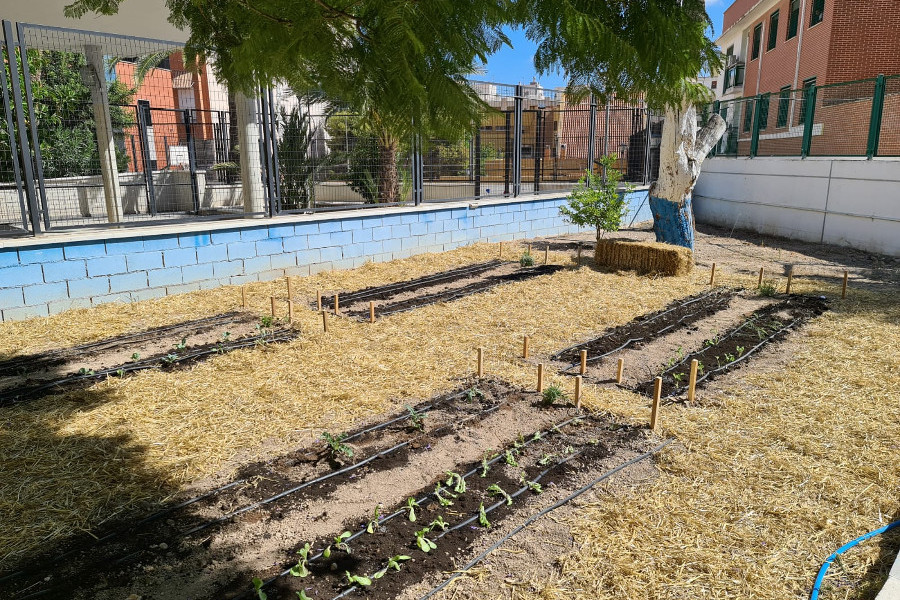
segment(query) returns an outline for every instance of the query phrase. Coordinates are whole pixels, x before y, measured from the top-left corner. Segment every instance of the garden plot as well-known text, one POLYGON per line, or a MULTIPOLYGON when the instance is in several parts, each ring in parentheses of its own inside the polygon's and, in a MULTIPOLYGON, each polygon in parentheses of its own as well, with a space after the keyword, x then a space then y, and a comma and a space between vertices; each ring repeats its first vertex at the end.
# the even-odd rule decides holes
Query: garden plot
POLYGON ((261 321, 248 313, 231 312, 210 317, 108 338, 87 344, 10 358, 0 362, 0 406, 11 404, 85 385, 111 377, 122 377, 135 372, 150 369, 173 369, 183 367, 219 354, 264 343, 288 341, 298 334, 290 328, 277 327, 275 319, 265 318, 261 321))
POLYGON ((577 416, 566 404, 544 406, 541 396, 496 380, 480 379, 392 416, 380 423, 340 436, 323 435, 323 443, 244 469, 234 481, 132 523, 121 523, 29 562, 29 567, 0 580, 0 595, 21 598, 53 596, 64 581, 68 598, 123 598, 131 593, 154 598, 192 598, 255 597, 249 582, 256 575, 271 581, 270 598, 296 596, 293 591, 312 586, 309 598, 332 598, 348 588, 346 572, 375 581, 391 556, 410 556, 399 569, 384 575, 385 586, 371 586, 375 597, 389 597, 424 574, 444 571, 493 524, 504 521, 548 488, 556 495, 581 480, 577 477, 646 447, 642 431, 593 417, 577 416), (308 580, 285 573, 306 543, 311 543, 308 580), (330 540, 332 544, 331 559, 319 556, 330 540), (432 541, 441 551, 435 552, 421 537, 432 541))
POLYGON ((335 296, 324 296, 314 304, 318 308, 328 308, 334 306, 342 313, 363 320, 369 320, 372 303, 378 316, 386 316, 442 302, 448 302, 485 291, 506 283, 521 281, 556 272, 564 267, 557 265, 543 265, 535 267, 523 267, 516 263, 493 260, 414 279, 337 295, 337 305, 335 305, 335 296))

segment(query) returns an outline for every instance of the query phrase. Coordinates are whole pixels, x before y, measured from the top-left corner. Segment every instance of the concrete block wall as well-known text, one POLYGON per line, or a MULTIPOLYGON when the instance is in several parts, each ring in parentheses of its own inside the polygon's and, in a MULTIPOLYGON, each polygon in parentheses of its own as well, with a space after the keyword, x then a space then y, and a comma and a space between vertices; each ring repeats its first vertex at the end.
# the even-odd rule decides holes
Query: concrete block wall
MULTIPOLYGON (((358 267, 368 261, 387 261, 426 252, 440 252, 480 241, 493 242, 577 232, 578 228, 565 223, 558 212, 565 197, 534 197, 385 209, 279 217, 271 219, 197 223, 137 229, 107 230, 71 234, 50 234, 40 238, 0 240, 0 314, 3 320, 16 320, 114 301, 128 302, 226 285, 273 279, 287 275, 306 275, 326 270, 358 267)), ((636 208, 647 192, 635 192, 631 198, 636 208)))

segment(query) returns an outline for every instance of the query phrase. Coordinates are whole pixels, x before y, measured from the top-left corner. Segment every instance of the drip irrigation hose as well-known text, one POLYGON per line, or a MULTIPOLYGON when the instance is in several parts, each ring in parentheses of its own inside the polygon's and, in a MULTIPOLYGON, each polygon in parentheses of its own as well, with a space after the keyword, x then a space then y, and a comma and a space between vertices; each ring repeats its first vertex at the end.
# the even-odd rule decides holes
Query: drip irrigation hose
POLYGON ((818 600, 821 585, 830 566, 840 555, 862 542, 900 526, 900 520, 898 520, 868 533, 853 540, 845 544, 829 555, 821 567, 815 580, 810 596, 810 600, 818 600))
POLYGON ((557 509, 585 493, 602 481, 630 466, 654 455, 670 444, 674 440, 670 439, 647 452, 624 463, 600 476, 578 490, 537 513, 509 532, 483 552, 477 556, 461 569, 453 574, 446 580, 418 599, 427 600, 443 589, 457 578, 480 562, 509 539, 542 517, 557 509))
MULTIPOLYGON (((540 440, 545 436, 558 431, 563 427, 584 418, 580 416, 576 416, 553 425, 545 430, 540 430, 530 435, 522 444, 522 448, 527 447, 533 443, 540 440)), ((286 576, 290 571, 292 567, 290 567, 264 581, 260 589, 264 589, 280 578, 286 576)), ((379 525, 405 513, 406 509, 401 509, 379 520, 379 525)), ((365 533, 367 527, 363 527, 354 533, 347 539, 348 543, 365 533)), ((505 456, 505 452, 499 452, 496 456, 486 462, 489 467, 505 456)), ((465 473, 460 477, 467 479, 478 472, 483 467, 479 466, 465 473)), ((251 591, 247 590, 232 600, 241 600, 250 597, 251 591)), ((419 503, 425 502, 429 498, 435 495, 435 492, 429 492, 416 502, 419 503)), ((324 553, 320 552, 307 559, 311 562, 321 557, 324 553)))

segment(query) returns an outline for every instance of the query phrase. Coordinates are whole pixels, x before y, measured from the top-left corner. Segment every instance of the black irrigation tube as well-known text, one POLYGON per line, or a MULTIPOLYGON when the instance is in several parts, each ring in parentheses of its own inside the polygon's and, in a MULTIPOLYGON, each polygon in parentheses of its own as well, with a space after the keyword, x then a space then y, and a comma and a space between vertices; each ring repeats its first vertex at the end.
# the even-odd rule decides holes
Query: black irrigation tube
MULTIPOLYGON (((163 334, 182 329, 197 328, 201 326, 212 326, 232 323, 239 321, 238 316, 242 313, 232 312, 214 316, 146 330, 71 347, 48 351, 37 355, 44 359, 63 358, 70 355, 112 348, 150 336, 163 334)), ((29 355, 0 362, 0 373, 11 370, 22 364, 29 364, 35 360, 35 355, 29 355)))
POLYGON ((525 522, 518 526, 502 537, 483 552, 474 558, 461 569, 451 575, 448 579, 425 594, 418 600, 427 600, 443 589, 453 581, 483 560, 491 553, 512 537, 542 517, 570 502, 588 491, 602 481, 630 466, 655 455, 671 443, 674 439, 669 439, 647 452, 626 462, 594 479, 594 480, 578 490, 528 518, 525 522))
MULTIPOLYGON (((340 300, 347 305, 385 294, 396 294, 408 288, 423 287, 437 284, 447 279, 453 279, 463 276, 476 275, 502 265, 503 261, 493 260, 485 263, 479 263, 436 273, 418 278, 351 292, 340 296, 340 300)), ((333 300, 333 296, 323 297, 323 303, 327 300, 333 300)))
POLYGON ((16 388, 0 391, 0 406, 12 405, 22 401, 41 396, 55 388, 86 381, 101 381, 105 378, 113 375, 122 376, 128 373, 151 369, 158 369, 191 361, 214 354, 220 354, 253 346, 260 342, 270 343, 291 341, 297 337, 297 333, 282 328, 269 334, 263 334, 246 338, 229 343, 179 355, 172 354, 173 358, 167 361, 165 357, 154 357, 85 374, 70 375, 49 381, 39 386, 28 388, 16 388), (16 389, 23 390, 20 394, 15 394, 16 389))
MULTIPOLYGON (((540 440, 545 436, 575 421, 582 420, 584 416, 578 415, 553 425, 547 429, 530 434, 521 447, 526 448, 533 443, 540 440)), ((264 581, 260 589, 264 589, 280 578, 286 576, 290 571, 292 567, 290 567, 264 581)), ((405 513, 405 509, 401 509, 391 514, 386 516, 380 520, 379 524, 390 520, 405 513)), ((504 452, 498 450, 498 454, 486 463, 489 467, 506 456, 504 452)), ((359 530, 353 534, 346 540, 349 542, 363 535, 366 530, 365 525, 359 530)), ((478 472, 482 468, 479 466, 462 475, 462 479, 467 479, 478 472)), ((250 597, 251 591, 245 591, 231 600, 243 600, 250 597)), ((430 492, 417 501, 419 503, 424 502, 436 493, 430 492)), ((307 559, 311 562, 321 557, 322 551, 307 559)))

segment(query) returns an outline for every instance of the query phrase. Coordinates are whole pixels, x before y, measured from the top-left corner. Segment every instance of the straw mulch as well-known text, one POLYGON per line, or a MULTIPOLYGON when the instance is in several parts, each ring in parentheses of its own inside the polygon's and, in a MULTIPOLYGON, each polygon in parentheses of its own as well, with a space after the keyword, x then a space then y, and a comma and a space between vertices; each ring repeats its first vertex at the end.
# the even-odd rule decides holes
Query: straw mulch
POLYGON ((687 248, 655 242, 644 242, 621 240, 599 240, 596 245, 595 252, 596 265, 608 268, 634 270, 641 274, 654 273, 670 276, 680 276, 689 274, 693 268, 694 262, 693 253, 687 248))
MULTIPOLYGON (((221 481, 239 463, 312 441, 324 430, 339 431, 354 422, 450 387, 455 379, 472 373, 476 346, 486 347, 486 371, 519 383, 533 385, 534 369, 518 360, 522 335, 531 335, 533 352, 547 355, 592 332, 621 323, 702 289, 702 278, 642 278, 630 273, 600 273, 584 267, 498 288, 448 304, 436 305, 384 319, 373 325, 330 317, 330 331, 323 335, 319 314, 300 306, 295 315, 301 338, 288 344, 233 352, 187 370, 170 373, 144 372, 127 379, 112 379, 83 390, 1 410, 0 420, 0 567, 57 539, 92 528, 107 519, 152 506, 191 482, 218 472, 221 481)), ((82 342, 131 330, 234 309, 241 302, 238 288, 225 288, 129 305, 110 305, 44 319, 0 325, 0 337, 7 353, 82 342)), ((315 290, 354 289, 395 281, 495 257, 498 246, 482 244, 436 255, 429 255, 293 280, 295 297, 313 298, 315 290)), ((267 311, 271 294, 286 300, 284 280, 249 285, 252 307, 261 314, 267 311)), ((550 263, 571 264, 569 254, 550 253, 550 263)), ((506 258, 518 257, 523 248, 504 244, 506 258)), ((571 387, 571 378, 553 377, 547 380, 571 387)))

